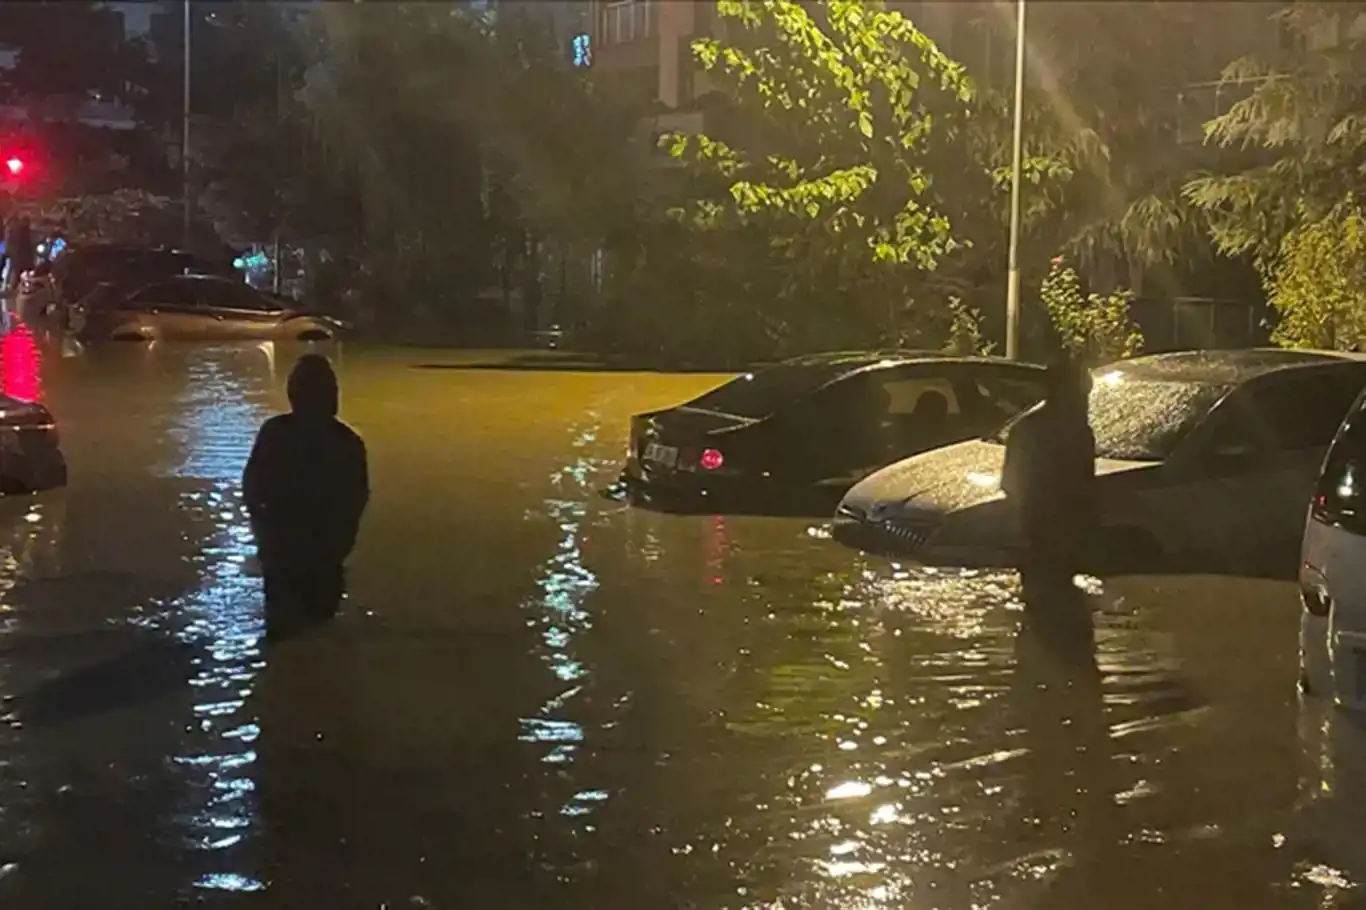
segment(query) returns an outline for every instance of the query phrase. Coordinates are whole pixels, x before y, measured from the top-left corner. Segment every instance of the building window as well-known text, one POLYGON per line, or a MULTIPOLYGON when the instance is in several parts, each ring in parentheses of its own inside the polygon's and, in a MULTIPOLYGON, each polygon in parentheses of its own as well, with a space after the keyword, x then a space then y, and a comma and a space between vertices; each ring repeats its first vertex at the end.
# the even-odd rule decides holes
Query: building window
POLYGON ((587 34, 578 34, 572 39, 571 48, 571 55, 573 66, 579 68, 591 67, 593 61, 591 36, 587 34))
POLYGON ((657 34, 657 10, 655 0, 616 0, 603 5, 601 9, 600 36, 603 44, 617 44, 635 41, 651 37, 657 34))

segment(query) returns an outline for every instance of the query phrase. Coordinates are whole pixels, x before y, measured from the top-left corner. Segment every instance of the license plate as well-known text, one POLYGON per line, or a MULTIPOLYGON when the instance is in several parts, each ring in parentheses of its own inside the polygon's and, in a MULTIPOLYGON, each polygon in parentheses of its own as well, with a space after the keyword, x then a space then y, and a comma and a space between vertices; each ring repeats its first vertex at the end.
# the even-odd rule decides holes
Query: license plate
POLYGON ((644 459, 673 469, 677 465, 678 451, 676 447, 665 446, 657 443, 648 443, 644 452, 644 459))

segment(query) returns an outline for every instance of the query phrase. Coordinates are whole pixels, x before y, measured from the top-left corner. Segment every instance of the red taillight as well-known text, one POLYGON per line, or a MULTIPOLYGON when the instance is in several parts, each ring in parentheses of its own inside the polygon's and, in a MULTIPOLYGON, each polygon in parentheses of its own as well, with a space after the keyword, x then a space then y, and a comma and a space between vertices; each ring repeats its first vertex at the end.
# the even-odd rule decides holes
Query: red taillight
POLYGON ((722 452, 716 449, 708 448, 701 453, 699 460, 699 465, 703 470, 712 471, 720 469, 724 464, 724 457, 722 452))

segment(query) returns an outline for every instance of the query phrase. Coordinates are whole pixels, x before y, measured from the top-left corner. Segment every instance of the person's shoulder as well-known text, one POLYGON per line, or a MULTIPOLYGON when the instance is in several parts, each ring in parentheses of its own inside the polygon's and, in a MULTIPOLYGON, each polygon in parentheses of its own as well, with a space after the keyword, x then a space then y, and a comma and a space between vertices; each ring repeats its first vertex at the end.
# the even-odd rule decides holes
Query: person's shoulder
POLYGON ((265 438, 276 436, 288 432, 293 423, 293 415, 289 413, 281 413, 268 418, 261 426, 258 435, 265 438))
POLYGON ((340 419, 334 419, 334 431, 350 445, 357 447, 364 451, 365 446, 363 439, 357 431, 350 425, 340 419))

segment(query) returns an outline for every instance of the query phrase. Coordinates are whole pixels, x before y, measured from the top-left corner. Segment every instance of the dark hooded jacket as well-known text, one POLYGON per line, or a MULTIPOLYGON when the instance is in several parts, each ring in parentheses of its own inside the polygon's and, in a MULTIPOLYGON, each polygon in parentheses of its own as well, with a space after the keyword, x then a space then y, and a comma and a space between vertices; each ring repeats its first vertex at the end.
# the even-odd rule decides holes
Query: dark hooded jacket
POLYGON ((1074 559, 1095 521, 1094 462, 1096 445, 1087 417, 1088 376, 1069 364, 1059 364, 1049 369, 1049 391, 1044 402, 1021 417, 1009 432, 1002 475, 1002 489, 1017 506, 1026 546, 1044 558, 1074 559))
POLYGON ((243 476, 243 491, 264 569, 342 565, 352 549, 369 495, 367 457, 363 440, 337 417, 339 396, 336 378, 327 359, 312 353, 301 358, 289 377, 287 389, 292 411, 269 419, 259 431, 243 476))

